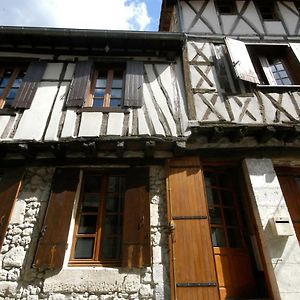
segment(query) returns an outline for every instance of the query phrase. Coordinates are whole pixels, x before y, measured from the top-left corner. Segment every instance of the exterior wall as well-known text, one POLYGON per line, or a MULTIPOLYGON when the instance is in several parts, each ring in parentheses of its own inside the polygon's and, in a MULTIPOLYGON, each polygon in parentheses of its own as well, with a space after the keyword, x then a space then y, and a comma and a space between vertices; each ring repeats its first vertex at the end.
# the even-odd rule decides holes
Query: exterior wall
MULTIPOLYGON (((224 122, 224 121, 241 124, 284 124, 295 122, 299 122, 300 118, 299 102, 300 100, 299 92, 286 90, 285 92, 273 86, 272 92, 259 89, 252 93, 246 92, 245 87, 241 87, 244 91, 234 95, 229 95, 220 88, 220 79, 217 75, 216 67, 217 69, 216 50, 213 43, 196 41, 190 40, 188 44, 188 62, 190 69, 190 78, 196 114, 195 119, 200 122, 224 122)), ((237 78, 228 78, 233 82, 237 78)), ((241 79, 239 83, 243 84, 241 79)))
POLYGON ((183 82, 179 79, 181 75, 180 61, 172 64, 166 63, 152 64, 148 63, 144 65, 144 78, 143 91, 144 105, 140 108, 135 109, 129 108, 127 113, 119 112, 77 112, 77 109, 68 108, 67 110, 63 108, 74 71, 75 63, 68 63, 66 72, 62 82, 58 80, 62 71, 63 63, 48 63, 47 67, 34 98, 31 107, 23 112, 17 112, 15 116, 0 115, 0 139, 7 141, 33 140, 38 141, 57 141, 61 139, 82 137, 108 137, 151 136, 175 137, 187 135, 187 120, 184 97, 183 82))
POLYGON ((298 241, 295 233, 291 236, 286 237, 274 236, 271 230, 270 219, 274 217, 288 217, 291 223, 290 217, 285 200, 282 193, 271 159, 244 159, 244 169, 246 178, 248 185, 248 190, 251 197, 251 202, 254 212, 260 238, 262 242, 263 252, 266 260, 267 268, 274 294, 275 299, 284 299, 293 300, 299 299, 300 295, 300 250, 298 241))
POLYGON ((299 39, 298 35, 299 33, 299 13, 293 1, 276 1, 277 8, 279 13, 280 20, 263 20, 260 15, 253 1, 236 1, 237 9, 237 14, 219 14, 216 8, 214 1, 210 0, 211 1, 180 1, 183 19, 183 31, 187 33, 204 35, 217 37, 222 35, 241 36, 250 37, 257 40, 275 38, 285 36, 292 36, 299 39), (199 11, 203 12, 199 16, 199 11))
MULTIPOLYGON (((168 241, 165 182, 164 168, 153 165, 150 169, 150 196, 151 230, 152 263, 150 267, 142 269, 136 269, 93 267, 67 267, 67 256, 66 263, 62 270, 39 272, 31 266, 42 222, 50 192, 51 181, 55 168, 27 168, 23 187, 19 194, 1 252, 0 259, 0 299, 26 299, 30 300, 47 299, 57 300, 68 299, 85 299, 94 300, 99 299, 103 300, 114 299, 169 299, 169 270, 168 241)), ((73 229, 71 225, 70 234, 72 235, 73 229)))

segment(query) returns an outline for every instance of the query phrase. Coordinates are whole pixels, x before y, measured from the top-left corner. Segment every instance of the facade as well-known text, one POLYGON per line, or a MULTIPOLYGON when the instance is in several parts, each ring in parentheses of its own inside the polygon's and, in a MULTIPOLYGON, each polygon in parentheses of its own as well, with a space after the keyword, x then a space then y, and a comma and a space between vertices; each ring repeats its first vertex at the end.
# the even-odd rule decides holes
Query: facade
POLYGON ((300 66, 299 9, 297 1, 178 1, 164 0, 162 6, 160 29, 158 33, 4 27, 0 28, 0 264, 0 299, 50 300, 81 299, 95 300, 122 299, 300 299, 299 249, 300 193, 300 156, 299 131, 300 117, 299 70, 300 66))
POLYGON ((160 30, 185 33, 186 42, 183 52, 184 70, 190 134, 187 139, 185 157, 171 165, 169 201, 169 220, 175 228, 173 236, 171 254, 171 290, 173 299, 282 299, 299 299, 300 278, 299 273, 299 142, 298 138, 299 110, 299 3, 295 1, 164 1, 160 30), (180 200, 178 194, 180 176, 185 178, 184 186, 188 187, 180 200), (189 201, 182 207, 179 202, 189 194, 189 201), (171 192, 175 187, 176 193, 171 192))

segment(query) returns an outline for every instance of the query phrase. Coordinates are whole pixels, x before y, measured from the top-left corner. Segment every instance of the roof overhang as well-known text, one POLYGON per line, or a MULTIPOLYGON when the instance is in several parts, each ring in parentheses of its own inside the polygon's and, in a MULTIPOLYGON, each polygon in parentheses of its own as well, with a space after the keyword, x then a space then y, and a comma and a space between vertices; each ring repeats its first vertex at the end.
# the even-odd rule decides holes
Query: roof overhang
POLYGON ((0 51, 28 52, 41 53, 50 53, 56 55, 72 54, 83 55, 97 55, 122 56, 126 55, 139 56, 148 56, 167 57, 171 55, 180 54, 184 38, 183 34, 177 33, 147 32, 129 31, 101 30, 73 29, 51 28, 29 27, 22 27, 0 26, 0 51))

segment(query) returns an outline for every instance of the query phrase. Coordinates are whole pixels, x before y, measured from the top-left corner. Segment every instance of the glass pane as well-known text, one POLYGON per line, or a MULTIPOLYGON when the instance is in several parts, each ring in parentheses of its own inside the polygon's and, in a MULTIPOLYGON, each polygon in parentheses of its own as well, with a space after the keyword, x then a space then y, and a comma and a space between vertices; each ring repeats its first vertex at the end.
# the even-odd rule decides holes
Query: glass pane
POLYGON ((89 175, 87 175, 85 180, 85 184, 84 191, 87 192, 91 192, 91 193, 95 192, 99 192, 101 184, 101 176, 89 175))
POLYGON ((7 98, 14 99, 16 95, 17 90, 15 89, 11 89, 8 94, 7 98))
POLYGON ((103 241, 102 258, 103 259, 115 259, 119 258, 120 254, 120 240, 118 239, 106 239, 103 241))
POLYGON ((280 71, 279 74, 280 77, 283 78, 287 77, 287 73, 284 71, 280 71))
POLYGON ((95 98, 97 99, 93 99, 93 107, 103 107, 103 99, 99 99, 95 98))
POLYGON ((284 70, 283 64, 281 63, 277 63, 276 65, 276 69, 279 71, 284 70))
POLYGON ((2 95, 4 88, 0 88, 0 95, 2 95))
POLYGON ((208 189, 207 191, 208 205, 220 204, 220 200, 219 198, 218 191, 213 188, 212 189, 208 189))
POLYGON ((271 69, 273 73, 276 72, 276 69, 274 65, 271 65, 271 69))
POLYGON ((222 204, 228 206, 232 206, 233 204, 234 199, 233 197, 233 193, 229 191, 220 191, 222 200, 222 204))
POLYGON ((94 92, 94 97, 103 97, 105 92, 105 89, 96 88, 94 92))
POLYGON ((122 89, 112 89, 111 92, 111 97, 114 98, 121 98, 122 96, 122 89))
POLYGON ((211 224, 222 224, 221 211, 221 209, 217 207, 210 207, 209 210, 210 220, 211 224))
POLYGON ((226 225, 231 225, 233 226, 238 225, 236 213, 235 213, 234 209, 230 209, 224 208, 224 210, 223 211, 226 225))
POLYGON ((232 187, 232 183, 230 175, 227 173, 222 173, 221 175, 220 173, 218 177, 219 181, 219 186, 226 188, 228 188, 232 187))
POLYGON ((105 228, 104 232, 105 236, 112 235, 117 235, 121 233, 121 225, 122 221, 120 216, 115 216, 115 215, 113 216, 106 216, 105 223, 105 228))
POLYGON ((4 77, 1 82, 0 88, 1 87, 6 87, 9 81, 9 78, 5 77, 4 77))
POLYGON ((109 212, 118 212, 122 211, 123 201, 123 199, 118 197, 121 197, 122 195, 117 196, 111 195, 107 195, 106 202, 106 211, 109 212))
POLYGON ((229 247, 234 248, 241 248, 242 246, 241 235, 238 229, 232 228, 231 228, 227 230, 229 245, 229 247))
POLYGON ((279 79, 279 76, 277 72, 273 73, 275 80, 279 79))
POLYGON ((109 176, 108 187, 108 192, 117 192, 122 193, 124 190, 124 184, 125 182, 124 177, 109 176))
POLYGON ((282 82, 284 85, 288 85, 292 84, 289 78, 284 78, 283 80, 282 78, 282 82))
POLYGON ((80 219, 80 225, 79 223, 78 233, 81 234, 91 234, 96 232, 97 215, 82 215, 80 219))
POLYGON ((17 78, 13 83, 12 87, 13 86, 14 87, 20 87, 20 86, 22 82, 22 78, 17 78))
POLYGON ((121 105, 121 99, 116 99, 114 98, 110 100, 110 107, 120 107, 121 105))
POLYGON ((106 88, 106 84, 107 82, 106 78, 100 78, 96 80, 96 87, 99 88, 106 88))
POLYGON ((93 256, 94 239, 92 238, 78 238, 76 244, 75 249, 75 253, 74 257, 77 259, 85 259, 92 258, 93 256))
POLYGON ((212 227, 212 238, 213 246, 216 247, 224 247, 226 246, 224 230, 221 228, 216 228, 212 227))
POLYGON ((295 180, 299 191, 300 191, 300 177, 298 176, 294 178, 296 179, 295 180))
POLYGON ((113 79, 112 83, 112 87, 115 88, 122 88, 123 86, 123 80, 121 79, 113 79))
POLYGON ((88 194, 84 194, 84 198, 82 204, 82 211, 85 212, 89 211, 90 212, 98 211, 99 203, 100 194, 98 193, 90 193, 88 194))

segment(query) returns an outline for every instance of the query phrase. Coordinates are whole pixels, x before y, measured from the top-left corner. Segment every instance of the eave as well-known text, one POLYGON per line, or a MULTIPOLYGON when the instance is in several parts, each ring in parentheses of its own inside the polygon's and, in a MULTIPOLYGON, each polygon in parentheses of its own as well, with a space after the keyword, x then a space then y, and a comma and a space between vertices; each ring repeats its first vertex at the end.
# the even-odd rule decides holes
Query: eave
POLYGON ((74 55, 105 56, 146 56, 167 57, 181 54, 181 49, 184 39, 184 35, 179 33, 146 32, 130 31, 100 30, 74 29, 27 27, 0 26, 0 51, 10 51, 28 53, 37 53, 59 55, 66 55, 70 54, 74 55))

